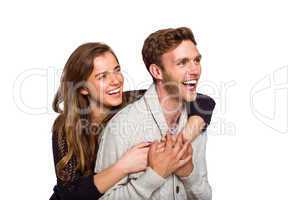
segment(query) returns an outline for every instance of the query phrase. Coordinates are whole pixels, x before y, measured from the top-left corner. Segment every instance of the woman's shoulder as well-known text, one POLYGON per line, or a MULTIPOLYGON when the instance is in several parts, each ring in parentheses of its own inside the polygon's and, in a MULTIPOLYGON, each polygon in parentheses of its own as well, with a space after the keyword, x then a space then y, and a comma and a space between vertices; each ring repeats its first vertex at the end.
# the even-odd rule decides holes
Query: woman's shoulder
POLYGON ((64 118, 63 114, 61 114, 57 116, 53 123, 52 128, 52 138, 53 142, 58 142, 59 135, 60 136, 62 136, 64 131, 64 127, 65 121, 64 123, 64 118))

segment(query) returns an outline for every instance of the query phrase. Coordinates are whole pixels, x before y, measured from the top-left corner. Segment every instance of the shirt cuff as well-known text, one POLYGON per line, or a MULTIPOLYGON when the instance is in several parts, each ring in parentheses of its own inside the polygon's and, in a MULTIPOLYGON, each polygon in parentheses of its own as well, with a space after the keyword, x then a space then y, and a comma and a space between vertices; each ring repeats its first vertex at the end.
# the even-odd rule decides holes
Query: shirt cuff
POLYGON ((198 181, 199 177, 197 175, 195 167, 194 167, 192 172, 190 173, 191 174, 185 177, 180 177, 180 179, 183 183, 185 185, 192 185, 196 182, 198 181))
POLYGON ((138 183, 135 187, 137 187, 138 191, 140 191, 145 198, 150 198, 153 192, 160 187, 166 182, 166 179, 162 177, 154 171, 151 167, 147 167, 146 171, 137 179, 138 183))

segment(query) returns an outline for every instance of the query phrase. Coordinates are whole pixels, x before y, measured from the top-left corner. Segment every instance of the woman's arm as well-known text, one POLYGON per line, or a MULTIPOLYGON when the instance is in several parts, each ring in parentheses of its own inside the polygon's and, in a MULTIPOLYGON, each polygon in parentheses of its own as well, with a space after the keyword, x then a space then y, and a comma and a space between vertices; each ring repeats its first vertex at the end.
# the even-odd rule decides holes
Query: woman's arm
POLYGON ((195 115, 196 116, 191 116, 189 117, 187 122, 185 126, 182 131, 182 132, 184 139, 185 139, 191 142, 198 136, 203 132, 203 130, 206 126, 206 124, 202 118, 202 117, 195 115))
POLYGON ((190 141, 192 141, 203 132, 205 131, 207 127, 210 123, 213 111, 215 106, 215 102, 211 97, 201 94, 197 94, 196 100, 192 102, 187 103, 187 107, 188 115, 189 117, 186 125, 182 131, 184 138, 190 141))
POLYGON ((103 170, 94 176, 94 182, 99 191, 103 193, 113 186, 130 173, 132 173, 142 171, 146 169, 147 165, 147 158, 150 142, 147 142, 136 145, 125 153, 121 158, 121 159, 111 166, 103 170))
MULTIPOLYGON (((189 116, 188 121, 182 132, 183 132, 184 138, 190 141, 192 141, 203 132, 205 131, 207 127, 210 123, 213 111, 215 106, 215 102, 213 98, 209 97, 209 96, 198 93, 197 92, 196 100, 192 102, 187 103, 187 107, 188 115, 189 116)), ((123 106, 127 105, 141 98, 144 94, 146 90, 132 90, 134 91, 130 91, 124 92, 123 97, 124 97, 123 102, 123 106)))
MULTIPOLYGON (((119 181, 130 173, 141 171, 147 168, 147 156, 149 143, 142 143, 135 146, 129 150, 122 156, 120 160, 110 167, 96 174, 92 174, 87 176, 83 176, 80 172, 76 171, 76 167, 77 163, 75 159, 71 159, 65 169, 65 175, 69 177, 67 181, 63 181, 57 176, 57 184, 54 188, 54 193, 51 198, 53 200, 57 198, 61 200, 87 200, 85 199, 94 200, 99 199, 103 194, 105 192, 119 181)), ((54 160, 55 166, 59 161, 66 153, 66 142, 64 138, 59 140, 57 132, 53 132, 52 144, 53 150, 54 160)))

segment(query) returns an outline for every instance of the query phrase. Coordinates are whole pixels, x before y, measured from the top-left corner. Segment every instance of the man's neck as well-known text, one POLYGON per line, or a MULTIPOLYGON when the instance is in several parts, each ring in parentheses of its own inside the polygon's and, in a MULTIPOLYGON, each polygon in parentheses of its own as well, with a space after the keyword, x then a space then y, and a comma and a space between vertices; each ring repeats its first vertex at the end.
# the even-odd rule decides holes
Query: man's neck
POLYGON ((158 83, 155 85, 159 100, 161 107, 167 123, 168 125, 168 127, 172 127, 176 122, 177 124, 178 119, 180 116, 182 112, 183 104, 182 100, 180 100, 177 98, 171 96, 168 92, 163 86, 162 84, 158 83))

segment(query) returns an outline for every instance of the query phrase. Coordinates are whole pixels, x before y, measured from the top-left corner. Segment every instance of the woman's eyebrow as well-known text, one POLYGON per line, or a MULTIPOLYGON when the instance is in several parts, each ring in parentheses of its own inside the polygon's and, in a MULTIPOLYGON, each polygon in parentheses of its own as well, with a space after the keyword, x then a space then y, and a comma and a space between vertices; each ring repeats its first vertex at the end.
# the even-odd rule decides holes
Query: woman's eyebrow
MULTIPOLYGON (((100 72, 96 74, 95 73, 95 77, 97 77, 101 75, 107 74, 109 72, 107 71, 102 71, 104 72, 100 72)), ((115 66, 114 69, 114 70, 121 67, 120 66, 119 64, 115 66)))
POLYGON ((98 77, 99 76, 107 73, 107 71, 103 71, 105 72, 100 72, 96 74, 95 73, 95 77, 98 77))

